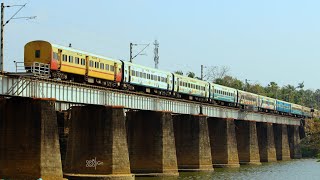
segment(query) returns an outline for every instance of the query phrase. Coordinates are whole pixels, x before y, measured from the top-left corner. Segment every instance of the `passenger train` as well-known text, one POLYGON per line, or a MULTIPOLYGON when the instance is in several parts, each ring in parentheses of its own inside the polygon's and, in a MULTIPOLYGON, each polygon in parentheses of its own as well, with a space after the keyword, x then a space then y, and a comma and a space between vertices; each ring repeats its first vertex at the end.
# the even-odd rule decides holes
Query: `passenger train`
POLYGON ((305 117, 320 116, 319 111, 299 105, 263 96, 208 82, 153 68, 140 65, 126 61, 114 59, 63 46, 50 43, 46 41, 33 41, 26 44, 24 48, 24 63, 26 68, 35 62, 45 63, 50 65, 51 78, 58 78, 64 80, 71 80, 77 82, 82 82, 96 84, 109 87, 125 89, 136 91, 142 91, 147 93, 199 101, 211 103, 216 103, 222 105, 236 107, 243 109, 288 115, 299 117, 305 117))

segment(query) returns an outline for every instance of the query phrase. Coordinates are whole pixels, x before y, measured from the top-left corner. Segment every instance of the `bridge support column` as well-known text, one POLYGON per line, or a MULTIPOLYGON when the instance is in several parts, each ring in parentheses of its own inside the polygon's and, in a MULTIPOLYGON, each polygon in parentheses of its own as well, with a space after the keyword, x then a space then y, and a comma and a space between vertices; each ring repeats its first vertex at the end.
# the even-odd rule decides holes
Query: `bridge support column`
POLYGON ((256 122, 237 120, 235 121, 236 127, 237 145, 240 164, 242 164, 261 165, 260 159, 258 142, 257 135, 256 122))
POLYGON ((174 115, 173 118, 174 131, 176 148, 177 159, 179 171, 213 171, 210 144, 208 128, 207 120, 207 116, 195 115, 174 115))
POLYGON ((277 160, 289 160, 290 158, 290 153, 288 140, 287 125, 281 124, 273 124, 274 130, 274 135, 276 151, 277 160))
POLYGON ((57 119, 55 112, 54 104, 55 102, 51 100, 46 100, 23 98, 12 98, 7 100, 4 105, 4 100, 0 101, 1 116, 0 121, 0 179, 21 179, 25 180, 42 178, 43 179, 63 179, 62 167, 59 146, 57 119))
POLYGON ((274 138, 273 126, 272 123, 257 122, 257 130, 259 149, 260 161, 263 162, 272 162, 277 161, 276 155, 276 151, 275 147, 274 138))
POLYGON ((171 112, 149 111, 143 110, 141 111, 131 111, 127 112, 127 123, 128 135, 129 153, 131 169, 133 173, 147 175, 154 176, 152 175, 161 176, 178 176, 178 170, 173 125, 171 112))
POLYGON ((234 119, 211 118, 209 118, 208 121, 209 133, 211 150, 213 167, 240 167, 237 148, 237 143, 236 139, 234 119))
POLYGON ((302 156, 300 146, 299 126, 288 125, 288 135, 290 151, 290 157, 293 159, 300 159, 302 156))
POLYGON ((64 176, 70 179, 100 179, 134 179, 134 176, 130 173, 130 168, 126 135, 125 121, 123 107, 111 107, 92 105, 91 106, 71 107, 70 131, 68 141, 64 171, 64 176))

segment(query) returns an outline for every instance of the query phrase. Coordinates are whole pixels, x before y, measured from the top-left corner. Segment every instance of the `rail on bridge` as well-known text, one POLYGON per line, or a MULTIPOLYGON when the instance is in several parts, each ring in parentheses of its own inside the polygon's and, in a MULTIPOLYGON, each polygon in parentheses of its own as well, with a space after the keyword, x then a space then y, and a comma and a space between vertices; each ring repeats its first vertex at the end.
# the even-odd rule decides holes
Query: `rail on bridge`
POLYGON ((128 109, 160 111, 171 111, 172 113, 183 114, 199 114, 201 105, 204 114, 210 117, 229 118, 245 120, 283 124, 300 125, 300 120, 299 118, 254 112, 245 111, 238 109, 212 105, 213 104, 202 103, 166 97, 161 97, 153 95, 108 88, 78 83, 55 80, 40 77, 8 76, 0 75, 0 95, 5 96, 14 96, 38 98, 56 98, 56 110, 66 110, 73 106, 78 105, 92 104, 97 105, 123 106, 128 109))

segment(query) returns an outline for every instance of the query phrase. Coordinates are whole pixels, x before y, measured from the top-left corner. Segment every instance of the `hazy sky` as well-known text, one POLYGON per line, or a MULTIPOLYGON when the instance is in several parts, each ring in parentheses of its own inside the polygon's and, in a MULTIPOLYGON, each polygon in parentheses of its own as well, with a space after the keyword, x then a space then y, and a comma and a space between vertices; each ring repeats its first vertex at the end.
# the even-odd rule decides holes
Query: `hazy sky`
MULTIPOLYGON (((222 0, 200 0, 196 1, 180 0, 103 0, 78 1, 72 0, 56 0, 52 1, 42 0, 4 0, 6 5, 29 3, 17 16, 37 16, 36 20, 12 20, 5 28, 5 70, 14 71, 13 61, 23 61, 23 47, 28 41, 37 40, 45 40, 66 46, 70 43, 75 48, 110 57, 129 60, 129 43, 152 43, 156 38, 159 42, 160 69, 171 71, 179 70, 186 71, 193 71, 200 77, 200 65, 213 66, 228 66, 230 70, 229 74, 242 80, 248 79, 266 86, 270 81, 274 81, 281 85, 291 84, 296 85, 304 80, 306 88, 320 89, 320 28, 320 0, 314 0, 222 0)), ((133 62, 153 67, 153 45, 146 49, 147 56, 138 56, 133 62)), ((5 8, 5 15, 6 21, 18 8, 5 8)))

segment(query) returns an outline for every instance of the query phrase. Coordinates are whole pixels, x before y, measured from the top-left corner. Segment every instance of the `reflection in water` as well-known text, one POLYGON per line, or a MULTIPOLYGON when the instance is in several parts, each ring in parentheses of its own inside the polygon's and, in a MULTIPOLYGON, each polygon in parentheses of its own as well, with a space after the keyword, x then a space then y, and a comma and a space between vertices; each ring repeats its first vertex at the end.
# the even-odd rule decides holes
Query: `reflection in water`
POLYGON ((293 160, 281 162, 269 163, 264 163, 259 166, 242 166, 239 168, 229 168, 231 169, 223 168, 215 168, 215 171, 210 173, 206 172, 181 172, 179 177, 167 178, 169 177, 137 177, 136 180, 206 180, 223 179, 227 180, 232 179, 240 180, 244 179, 275 180, 280 180, 284 179, 287 180, 291 179, 318 180, 320 179, 320 162, 314 159, 305 159, 301 160, 293 160))

